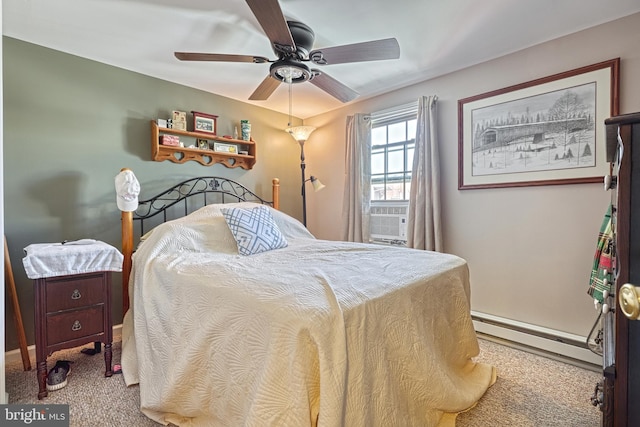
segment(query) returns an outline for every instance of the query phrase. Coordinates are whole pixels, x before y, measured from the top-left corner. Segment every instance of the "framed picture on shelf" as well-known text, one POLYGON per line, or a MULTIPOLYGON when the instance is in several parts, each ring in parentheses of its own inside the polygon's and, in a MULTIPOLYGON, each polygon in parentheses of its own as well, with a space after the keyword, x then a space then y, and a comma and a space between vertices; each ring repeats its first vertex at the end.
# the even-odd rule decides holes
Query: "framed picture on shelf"
POLYGON ((219 152, 221 152, 233 154, 238 154, 238 145, 234 144, 230 144, 217 142, 214 142, 214 151, 219 152))
POLYGON ((606 140, 604 119, 618 114, 619 70, 619 58, 459 100, 458 107, 458 189, 473 189, 601 182, 608 169, 606 158, 606 140))
POLYGON ((172 111, 172 126, 171 126, 173 129, 182 130, 186 131, 187 129, 186 112, 178 111, 173 110, 175 111, 172 111))
POLYGON ((210 133, 215 135, 217 131, 217 124, 216 126, 218 116, 200 112, 192 111, 193 117, 193 128, 194 132, 201 132, 210 133))
POLYGON ((210 148, 208 140, 204 139, 197 139, 196 142, 196 147, 200 149, 207 150, 211 149, 210 148))

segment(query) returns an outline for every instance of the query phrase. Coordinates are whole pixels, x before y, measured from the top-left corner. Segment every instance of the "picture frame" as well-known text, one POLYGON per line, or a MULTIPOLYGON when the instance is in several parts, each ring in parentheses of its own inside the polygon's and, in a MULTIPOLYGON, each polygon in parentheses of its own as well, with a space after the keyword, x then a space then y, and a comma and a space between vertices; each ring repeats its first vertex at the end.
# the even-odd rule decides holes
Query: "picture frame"
POLYGON ((232 154, 238 154, 239 150, 239 146, 236 144, 230 144, 226 143, 214 142, 213 146, 213 150, 217 152, 220 152, 232 154))
POLYGON ((205 139, 197 139, 196 142, 196 146, 198 149, 205 150, 209 150, 210 148, 209 141, 205 139))
POLYGON ((586 183, 601 182, 607 173, 605 119, 618 114, 619 102, 619 75, 620 59, 617 58, 459 100, 458 105, 458 190, 586 183))
POLYGON ((193 119, 193 128, 194 132, 199 132, 208 133, 216 135, 217 131, 217 115, 208 114, 202 112, 192 111, 193 119))
POLYGON ((186 131, 187 127, 186 112, 174 110, 175 111, 172 111, 171 121, 172 125, 171 128, 186 131))

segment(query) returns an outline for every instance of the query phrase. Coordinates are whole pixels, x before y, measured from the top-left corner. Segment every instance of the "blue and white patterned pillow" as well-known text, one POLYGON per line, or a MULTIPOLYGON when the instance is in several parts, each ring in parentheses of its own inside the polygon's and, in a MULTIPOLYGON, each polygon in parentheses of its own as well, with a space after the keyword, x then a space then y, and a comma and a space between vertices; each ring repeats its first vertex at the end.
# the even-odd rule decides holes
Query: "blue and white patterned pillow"
POLYGON ((239 253, 242 255, 251 255, 272 250, 286 247, 288 243, 277 226, 267 206, 259 206, 251 209, 235 208, 223 208, 221 211, 236 241, 239 253))

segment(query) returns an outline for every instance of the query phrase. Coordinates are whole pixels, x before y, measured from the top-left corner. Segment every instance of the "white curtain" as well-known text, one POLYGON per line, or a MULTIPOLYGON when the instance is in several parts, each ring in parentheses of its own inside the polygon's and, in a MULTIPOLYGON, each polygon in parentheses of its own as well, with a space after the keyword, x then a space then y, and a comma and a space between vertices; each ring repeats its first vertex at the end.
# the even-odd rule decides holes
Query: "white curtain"
POLYGON ((423 96, 418 101, 418 112, 415 149, 413 163, 407 229, 407 246, 413 248, 442 252, 443 248, 441 224, 440 177, 439 156, 437 126, 437 96, 423 96))
POLYGON ((371 196, 370 192, 371 160, 371 120, 369 114, 358 113, 353 116, 348 116, 346 124, 345 182, 342 222, 343 226, 343 237, 344 241, 363 242, 369 242, 370 234, 369 224, 370 220, 370 204, 371 196))

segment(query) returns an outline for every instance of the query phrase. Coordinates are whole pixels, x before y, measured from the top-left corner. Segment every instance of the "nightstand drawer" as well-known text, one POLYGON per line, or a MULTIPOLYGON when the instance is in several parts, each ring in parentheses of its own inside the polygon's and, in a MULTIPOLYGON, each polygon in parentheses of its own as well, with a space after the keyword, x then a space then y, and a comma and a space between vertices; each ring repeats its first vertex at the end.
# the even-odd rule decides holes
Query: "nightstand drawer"
POLYGON ((48 345, 51 345, 104 332, 104 305, 98 305, 90 308, 67 312, 52 315, 48 315, 46 320, 47 340, 48 345))
POLYGON ((61 278, 47 279, 46 291, 46 312, 50 313, 62 310, 84 307, 100 303, 104 301, 104 287, 102 275, 96 275, 92 276, 86 275, 81 276, 69 276, 65 278, 61 278))

